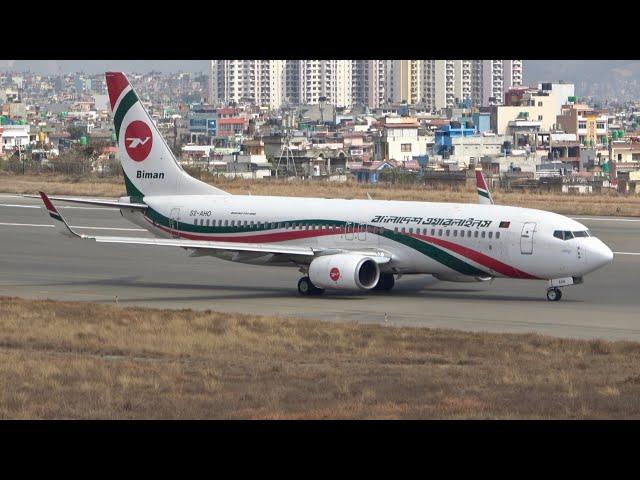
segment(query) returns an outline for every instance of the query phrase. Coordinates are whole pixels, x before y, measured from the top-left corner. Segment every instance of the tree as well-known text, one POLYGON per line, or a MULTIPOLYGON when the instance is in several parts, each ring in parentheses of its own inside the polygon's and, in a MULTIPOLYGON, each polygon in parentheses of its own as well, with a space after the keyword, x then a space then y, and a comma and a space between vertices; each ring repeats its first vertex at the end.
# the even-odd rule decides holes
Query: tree
POLYGON ((85 129, 82 127, 75 125, 70 125, 67 129, 67 131, 72 139, 77 140, 81 138, 81 137, 85 135, 85 129))

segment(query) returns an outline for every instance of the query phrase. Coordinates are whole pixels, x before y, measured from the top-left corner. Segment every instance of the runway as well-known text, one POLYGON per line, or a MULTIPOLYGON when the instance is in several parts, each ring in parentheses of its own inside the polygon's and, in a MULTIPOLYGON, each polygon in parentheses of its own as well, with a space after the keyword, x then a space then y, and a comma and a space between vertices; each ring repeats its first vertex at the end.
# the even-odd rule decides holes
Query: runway
MULTIPOLYGON (((497 279, 486 283, 459 283, 439 282, 429 276, 403 277, 391 293, 333 293, 319 297, 301 298, 295 287, 300 274, 295 269, 242 265, 208 257, 192 258, 178 248, 113 245, 68 239, 57 233, 39 201, 8 195, 0 195, 0 295, 114 303, 116 297, 119 304, 165 308, 188 308, 231 312, 301 316, 330 320, 378 323, 400 326, 450 328, 463 330, 520 333, 533 332, 564 337, 640 341, 640 219, 575 216, 616 253, 613 264, 585 277, 584 285, 564 288, 561 302, 548 302, 545 297, 545 282, 497 279)), ((145 232, 123 219, 118 210, 56 203, 70 224, 84 233, 107 235, 148 236, 145 232)))

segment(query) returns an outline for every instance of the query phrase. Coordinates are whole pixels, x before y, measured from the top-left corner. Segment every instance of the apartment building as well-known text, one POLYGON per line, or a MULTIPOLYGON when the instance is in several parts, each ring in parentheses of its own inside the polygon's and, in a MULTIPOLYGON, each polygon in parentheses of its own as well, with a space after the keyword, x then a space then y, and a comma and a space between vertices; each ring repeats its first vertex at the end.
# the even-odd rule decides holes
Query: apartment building
POLYGON ((211 60, 209 99, 210 103, 215 104, 234 102, 248 102, 274 109, 280 108, 285 94, 284 82, 285 78, 284 72, 285 62, 281 60, 211 60))
POLYGON ((501 104, 506 90, 522 84, 522 60, 402 60, 388 62, 387 82, 390 99, 394 102, 406 102, 412 104, 420 104, 433 111, 454 107, 461 103, 476 107, 501 104))
POLYGON ((354 60, 352 63, 352 79, 353 83, 352 98, 353 105, 362 105, 371 108, 379 108, 386 103, 386 92, 387 62, 382 60, 354 60))
POLYGON ((603 145, 607 144, 608 130, 608 116, 601 112, 595 110, 587 105, 577 104, 569 104, 562 107, 562 114, 557 116, 557 124, 567 133, 577 134, 579 143, 585 146, 590 146, 603 145))
POLYGON ((422 69, 423 65, 421 60, 387 60, 386 63, 387 76, 386 81, 386 90, 387 100, 391 103, 399 103, 416 104, 420 102, 422 97, 422 69))
POLYGON ((556 93, 553 91, 541 91, 529 89, 522 94, 521 100, 515 105, 495 105, 490 107, 491 117, 491 128, 496 134, 500 135, 513 133, 514 128, 521 127, 536 128, 541 131, 549 131, 554 128, 556 121, 556 93))
POLYGON ((354 105, 364 105, 374 109, 389 103, 419 105, 433 111, 454 107, 461 103, 476 107, 502 104, 506 90, 522 84, 522 60, 275 60, 220 60, 211 62, 210 98, 219 103, 245 101, 276 108, 286 104, 318 104, 321 98, 338 107, 350 107, 354 105))

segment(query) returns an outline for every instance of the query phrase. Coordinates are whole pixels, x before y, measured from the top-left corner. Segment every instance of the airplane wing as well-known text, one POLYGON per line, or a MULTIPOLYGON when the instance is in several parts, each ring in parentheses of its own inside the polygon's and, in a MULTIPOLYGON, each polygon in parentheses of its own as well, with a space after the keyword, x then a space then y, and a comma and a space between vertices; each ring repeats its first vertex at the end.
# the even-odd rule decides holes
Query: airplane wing
POLYGON ((485 180, 481 169, 475 169, 477 189, 478 199, 479 204, 494 204, 494 202, 485 180))
MULTIPOLYGON (((143 210, 149 207, 145 204, 141 203, 128 203, 116 201, 93 199, 87 199, 75 197, 65 197, 54 196, 50 197, 46 197, 50 200, 63 201, 75 203, 93 205, 116 208, 130 208, 143 210)), ((29 198, 42 198, 43 192, 39 192, 39 195, 35 195, 23 194, 22 197, 29 198)))
MULTIPOLYGON (((109 243, 141 245, 179 247, 192 249, 215 250, 221 250, 241 252, 248 252, 270 254, 280 254, 302 256, 330 255, 336 253, 343 253, 345 250, 334 250, 297 246, 233 242, 211 241, 187 240, 178 238, 174 239, 147 238, 141 237, 99 236, 86 235, 75 232, 57 210, 45 193, 41 192, 41 197, 50 216, 54 221, 55 226, 58 231, 68 237, 91 240, 101 243, 109 243)), ((392 256, 382 251, 368 252, 358 252, 369 256, 378 263, 388 263, 392 256)))

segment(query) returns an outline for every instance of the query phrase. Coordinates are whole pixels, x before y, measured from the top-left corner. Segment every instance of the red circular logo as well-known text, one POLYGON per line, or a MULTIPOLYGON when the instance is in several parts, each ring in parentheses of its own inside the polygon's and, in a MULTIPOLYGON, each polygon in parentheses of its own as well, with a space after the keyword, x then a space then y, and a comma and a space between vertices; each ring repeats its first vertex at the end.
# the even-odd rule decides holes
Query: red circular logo
POLYGON ((330 271, 330 276, 331 280, 336 281, 340 278, 340 272, 338 268, 337 267, 333 267, 330 271))
POLYGON ((152 138, 152 133, 148 125, 144 122, 139 120, 135 120, 128 125, 125 132, 125 144, 126 150, 130 158, 136 162, 140 162, 146 159, 150 153, 153 141, 152 138))

